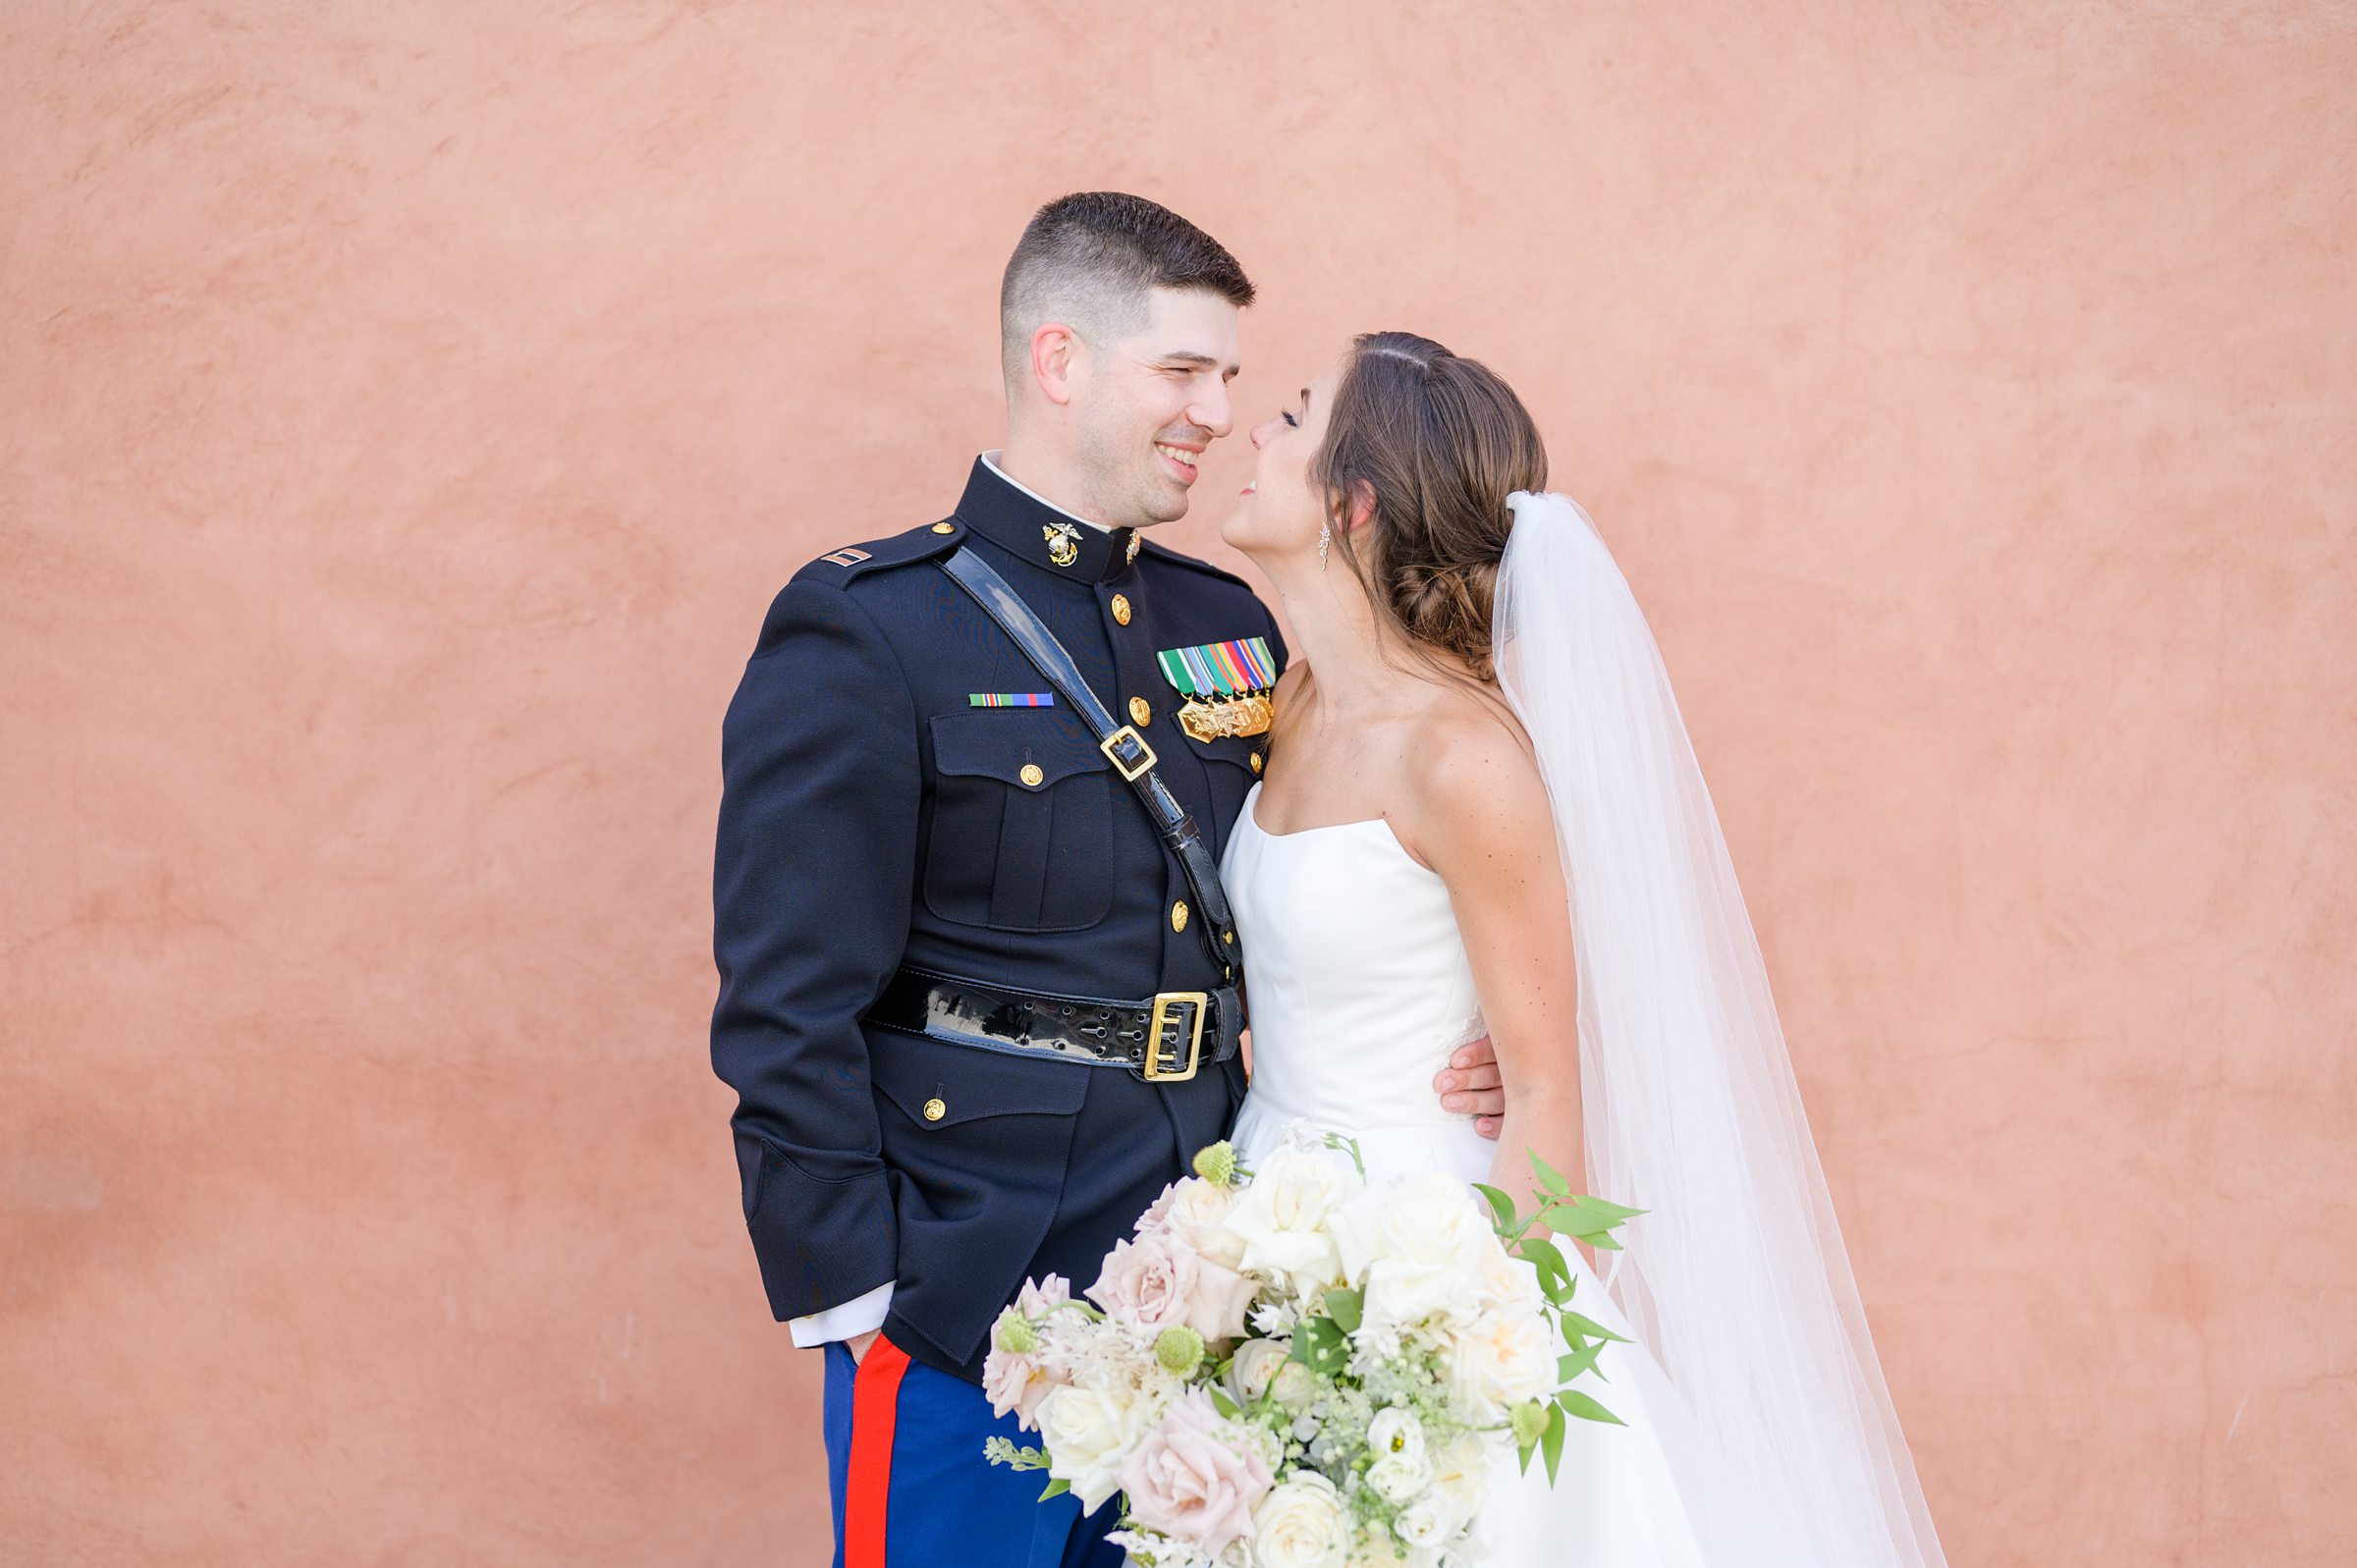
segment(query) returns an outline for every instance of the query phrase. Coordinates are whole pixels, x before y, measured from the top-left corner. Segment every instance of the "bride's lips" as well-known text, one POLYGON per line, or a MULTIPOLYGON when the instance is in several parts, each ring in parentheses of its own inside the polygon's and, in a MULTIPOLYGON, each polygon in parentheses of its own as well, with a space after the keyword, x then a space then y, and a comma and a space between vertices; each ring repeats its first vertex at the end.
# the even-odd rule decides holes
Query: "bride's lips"
POLYGON ((1181 483, 1190 485, 1197 476, 1197 462, 1202 449, 1157 442, 1156 450, 1181 483))

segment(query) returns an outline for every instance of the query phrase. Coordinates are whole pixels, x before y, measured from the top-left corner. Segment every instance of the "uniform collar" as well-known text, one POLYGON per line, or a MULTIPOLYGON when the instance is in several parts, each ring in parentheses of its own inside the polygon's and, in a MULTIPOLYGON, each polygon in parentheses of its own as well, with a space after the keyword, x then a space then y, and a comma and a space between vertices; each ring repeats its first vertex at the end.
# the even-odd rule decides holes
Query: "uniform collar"
POLYGON ((1090 584, 1114 580, 1128 570, 1140 541, 1135 528, 1108 528, 1088 522, 1049 503, 1000 471, 987 456, 977 459, 955 514, 969 527, 1024 561, 1052 574, 1090 584))

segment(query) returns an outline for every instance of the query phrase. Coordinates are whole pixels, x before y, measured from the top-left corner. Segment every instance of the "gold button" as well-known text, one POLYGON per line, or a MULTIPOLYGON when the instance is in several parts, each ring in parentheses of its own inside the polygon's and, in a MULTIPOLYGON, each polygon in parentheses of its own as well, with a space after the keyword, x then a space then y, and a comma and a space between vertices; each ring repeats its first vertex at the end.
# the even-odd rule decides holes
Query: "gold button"
POLYGON ((1184 900, 1175 902, 1171 914, 1171 921, 1173 932, 1181 932, 1185 929, 1189 916, 1188 907, 1184 900))
POLYGON ((1111 611, 1118 623, 1124 625, 1129 624, 1131 618, 1131 611, 1129 602, 1124 595, 1115 594, 1111 601, 1111 611))
POLYGON ((1262 753, 1256 751, 1249 755, 1249 765, 1254 774, 1259 774, 1264 766, 1262 753))
POLYGON ((1141 727, 1149 725, 1152 717, 1151 708, 1142 697, 1132 697, 1129 702, 1128 711, 1134 724, 1141 727))
POLYGON ((946 1114, 946 1103, 937 1097, 927 1100, 922 1108, 923 1117, 929 1121, 940 1121, 946 1114))
POLYGON ((1223 933, 1223 940, 1228 945, 1233 946, 1234 942, 1234 937, 1233 932, 1223 933))
POLYGON ((1026 786, 1037 787, 1044 782, 1044 772, 1037 764, 1026 764, 1021 768, 1019 776, 1021 781, 1026 786))
POLYGON ((945 521, 933 525, 933 533, 946 535, 955 532, 955 524, 945 521))

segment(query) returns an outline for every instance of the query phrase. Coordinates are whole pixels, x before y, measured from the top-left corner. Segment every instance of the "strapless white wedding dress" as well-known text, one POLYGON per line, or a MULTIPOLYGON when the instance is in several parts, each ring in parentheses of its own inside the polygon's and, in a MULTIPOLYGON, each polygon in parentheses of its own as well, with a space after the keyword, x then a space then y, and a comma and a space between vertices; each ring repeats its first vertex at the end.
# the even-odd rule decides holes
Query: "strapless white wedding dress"
MULTIPOLYGON (((1233 1137, 1246 1161, 1271 1149, 1293 1118, 1357 1139, 1371 1177, 1443 1169, 1470 1181, 1487 1180, 1498 1145, 1477 1135, 1470 1118, 1442 1109, 1432 1081, 1455 1048, 1484 1033, 1478 996, 1447 888, 1440 877, 1411 858, 1382 819, 1271 835, 1256 823, 1257 783, 1247 796, 1222 862, 1222 875, 1246 955, 1254 1074, 1233 1137)), ((1627 1426, 1570 1422, 1557 1483, 1551 1488, 1539 1460, 1522 1476, 1507 1457, 1480 1527, 1495 1568, 1702 1568, 1701 1554, 1633 1379, 1617 1376, 1618 1359, 1642 1351, 1616 1343, 1599 1361, 1608 1381, 1592 1389, 1627 1426)), ((1624 1335, 1630 1330, 1575 1249, 1563 1248, 1578 1274, 1578 1310, 1624 1335)), ((1642 1217, 1623 1228, 1624 1246, 1642 1247, 1642 1217)))

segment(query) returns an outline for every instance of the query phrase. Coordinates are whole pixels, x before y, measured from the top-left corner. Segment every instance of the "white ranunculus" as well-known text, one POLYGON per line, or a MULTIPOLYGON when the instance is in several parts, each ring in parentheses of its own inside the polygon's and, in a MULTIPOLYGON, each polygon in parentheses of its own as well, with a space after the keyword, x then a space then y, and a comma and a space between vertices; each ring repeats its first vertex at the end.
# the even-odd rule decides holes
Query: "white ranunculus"
POLYGON ((1049 1477, 1067 1482, 1086 1512, 1091 1512, 1119 1489, 1121 1465, 1160 1413, 1160 1402, 1146 1397, 1131 1386, 1097 1388, 1068 1386, 1053 1391, 1039 1406, 1034 1418, 1050 1459, 1049 1477))
POLYGON ((1278 1146, 1261 1161, 1242 1195, 1225 1217, 1222 1227, 1242 1243, 1242 1268, 1288 1279, 1295 1292, 1304 1296, 1343 1279, 1334 1243, 1325 1226, 1338 1208, 1358 1193, 1363 1185, 1352 1165, 1330 1151, 1306 1149, 1288 1143, 1278 1146))
POLYGON ((1445 1358, 1452 1395, 1466 1402, 1482 1422, 1502 1420, 1512 1406, 1553 1391, 1557 1384, 1557 1342, 1544 1317, 1528 1313, 1492 1311, 1481 1314, 1452 1335, 1445 1358))
POLYGON ((1478 1199, 1463 1182, 1443 1172, 1428 1172, 1370 1187, 1341 1207, 1329 1221, 1344 1277, 1365 1280, 1364 1319, 1381 1324, 1408 1325, 1433 1317, 1459 1314, 1479 1300, 1483 1248, 1495 1244, 1495 1233, 1478 1199))
POLYGON ((1302 1471, 1271 1490, 1253 1512, 1252 1563, 1258 1568, 1340 1568, 1345 1559, 1350 1531, 1339 1493, 1331 1482, 1314 1471, 1302 1471))

